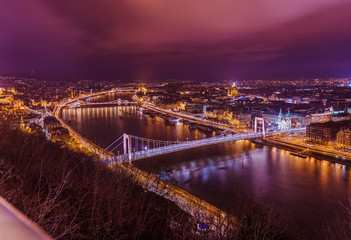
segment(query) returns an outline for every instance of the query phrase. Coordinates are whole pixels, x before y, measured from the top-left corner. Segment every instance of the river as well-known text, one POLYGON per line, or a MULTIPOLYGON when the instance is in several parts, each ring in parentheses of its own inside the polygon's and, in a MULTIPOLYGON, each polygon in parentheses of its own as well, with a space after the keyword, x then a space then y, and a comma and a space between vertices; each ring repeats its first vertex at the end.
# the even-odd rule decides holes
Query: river
MULTIPOLYGON (((351 167, 309 157, 305 159, 292 155, 287 151, 268 146, 259 146, 247 140, 209 146, 138 161, 134 164, 142 169, 172 180, 175 184, 194 195, 224 210, 228 209, 232 203, 231 195, 239 188, 244 189, 259 199, 265 199, 274 203, 279 213, 291 219, 297 219, 308 226, 317 227, 331 220, 335 214, 344 211, 340 203, 346 204, 351 186, 351 167)), ((188 126, 179 123, 173 126, 166 125, 161 117, 152 118, 139 114, 135 106, 112 106, 110 107, 95 107, 72 109, 63 109, 62 118, 84 137, 103 147, 107 146, 124 133, 152 139, 182 141, 205 138, 206 136, 197 131, 190 131, 188 126)), ((92 99, 94 101, 103 101, 124 97, 115 94, 92 99)), ((115 152, 120 155, 122 150, 118 148, 115 152)))

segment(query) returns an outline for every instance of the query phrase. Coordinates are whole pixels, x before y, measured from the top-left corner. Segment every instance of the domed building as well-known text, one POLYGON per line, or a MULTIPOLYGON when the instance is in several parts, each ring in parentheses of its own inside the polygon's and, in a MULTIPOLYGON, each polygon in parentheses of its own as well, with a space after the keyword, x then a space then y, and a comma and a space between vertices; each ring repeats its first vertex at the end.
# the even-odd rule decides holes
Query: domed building
POLYGON ((228 96, 232 97, 238 95, 238 90, 235 83, 234 83, 231 88, 228 89, 228 96))

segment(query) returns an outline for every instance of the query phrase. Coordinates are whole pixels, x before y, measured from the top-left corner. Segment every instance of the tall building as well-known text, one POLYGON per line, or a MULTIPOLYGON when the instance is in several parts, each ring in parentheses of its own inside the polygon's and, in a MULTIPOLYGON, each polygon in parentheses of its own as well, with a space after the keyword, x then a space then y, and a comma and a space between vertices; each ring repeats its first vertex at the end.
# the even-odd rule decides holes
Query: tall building
POLYGON ((337 133, 337 146, 339 149, 350 150, 351 150, 351 130, 349 129, 343 129, 337 133))
POLYGON ((331 143, 336 140, 337 134, 342 128, 348 126, 351 122, 351 121, 334 122, 330 121, 329 122, 319 123, 314 123, 307 125, 306 130, 306 140, 312 142, 324 145, 332 144, 331 143))

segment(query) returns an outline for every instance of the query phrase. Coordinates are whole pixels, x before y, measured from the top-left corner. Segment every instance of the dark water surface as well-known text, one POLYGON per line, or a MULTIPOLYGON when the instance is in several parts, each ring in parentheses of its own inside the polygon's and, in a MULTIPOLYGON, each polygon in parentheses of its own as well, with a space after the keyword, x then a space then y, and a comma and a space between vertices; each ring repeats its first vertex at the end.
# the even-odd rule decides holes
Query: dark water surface
MULTIPOLYGON (((225 210, 229 208, 232 202, 231 197, 235 189, 242 188, 253 194, 259 199, 264 198, 274 203, 281 214, 293 219, 299 219, 308 226, 316 227, 332 219, 335 213, 339 213, 343 211, 339 202, 346 204, 348 199, 348 193, 351 189, 351 167, 313 158, 305 159, 290 155, 288 151, 266 146, 258 146, 246 140, 229 143, 221 144, 174 153, 150 159, 141 160, 135 163, 140 168, 153 173, 158 174, 165 171, 168 178, 175 182, 178 186, 199 197, 225 210)), ((114 106, 73 109, 64 109, 62 116, 72 127, 84 136, 103 147, 111 143, 124 132, 130 134, 153 139, 168 140, 186 140, 199 139, 205 136, 197 131, 190 131, 187 126, 180 123, 173 126, 167 126, 161 117, 151 118, 138 114, 135 107, 114 106)), ((116 95, 99 97, 97 101, 113 100, 122 96, 116 95)))
POLYGON ((174 179, 177 185, 183 189, 225 210, 229 208, 233 202, 231 197, 236 189, 243 189, 253 194, 259 199, 264 199, 274 203, 279 213, 291 219, 297 219, 312 227, 316 227, 332 219, 335 213, 341 213, 343 209, 338 201, 346 204, 348 199, 348 192, 351 188, 350 178, 351 168, 344 165, 331 163, 327 161, 310 158, 305 159, 290 155, 288 151, 278 149, 274 147, 260 147, 246 140, 241 140, 234 143, 220 144, 143 160, 138 161, 134 164, 144 170, 158 174, 165 170, 168 174, 169 178, 174 179))

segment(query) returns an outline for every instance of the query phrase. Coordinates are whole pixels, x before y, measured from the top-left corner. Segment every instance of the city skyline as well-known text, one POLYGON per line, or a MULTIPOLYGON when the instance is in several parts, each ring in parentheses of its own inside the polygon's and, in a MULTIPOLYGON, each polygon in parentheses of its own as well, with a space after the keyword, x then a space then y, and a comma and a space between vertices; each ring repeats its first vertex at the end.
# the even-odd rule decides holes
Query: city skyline
POLYGON ((0 239, 238 239, 294 239, 299 240, 326 239, 330 240, 351 239, 351 0, 137 0, 0 0, 0 137, 0 239))
POLYGON ((60 1, 9 1, 5 0, 0 11, 0 27, 2 36, 0 42, 0 73, 4 75, 11 74, 26 74, 33 70, 37 72, 37 77, 49 79, 118 79, 124 81, 139 79, 147 81, 161 79, 187 79, 203 81, 218 81, 228 79, 258 79, 281 78, 322 77, 349 77, 351 67, 349 43, 351 42, 351 3, 343 0, 337 2, 329 0, 317 1, 253 1, 249 3, 244 1, 229 2, 222 0, 213 4, 209 1, 188 1, 166 2, 157 0, 140 2, 135 0, 114 2, 105 0, 97 2, 91 1, 64 2, 60 1))
MULTIPOLYGON (((5 200, 24 213, 41 228, 48 234, 56 239, 79 238, 84 234, 87 239, 106 237, 113 239, 118 238, 120 231, 94 232, 95 225, 86 223, 96 221, 107 230, 113 228, 128 232, 141 228, 141 236, 134 239, 147 239, 151 235, 153 239, 172 239, 175 231, 186 239, 208 239, 237 239, 250 238, 268 227, 271 236, 283 236, 282 239, 343 239, 350 233, 347 215, 349 211, 349 196, 351 169, 351 97, 350 78, 330 79, 266 80, 209 83, 188 81, 177 82, 151 83, 86 80, 74 81, 51 81, 29 77, 1 76, 0 81, 0 131, 3 136, 0 147, 3 184, 0 205, 5 200), (47 216, 58 220, 49 225, 47 221, 38 221, 41 217, 35 209, 47 208, 47 200, 52 194, 45 189, 57 189, 65 173, 70 178, 59 194, 60 198, 51 202, 58 205, 47 216), (133 222, 125 227, 119 225, 132 214, 136 220, 144 213, 138 207, 146 205, 151 207, 143 228, 133 222), (106 220, 98 213, 109 214, 114 218, 105 228, 106 220), (72 218, 77 224, 73 231, 65 231, 72 226, 71 221, 61 222, 66 218, 72 218), (243 223, 248 218, 253 220, 248 224, 253 231, 246 232, 243 223), (175 223, 174 218, 178 213, 186 216, 175 223), (158 211, 168 212, 170 204, 175 204, 167 216, 158 211), (99 196, 99 204, 83 204, 94 202, 95 196, 99 196), (17 179, 23 179, 28 184, 18 184, 17 179), (153 194, 154 198, 143 198, 144 194, 153 194), (118 201, 128 202, 132 205, 119 205, 118 201), (240 213, 230 210, 235 206, 240 209, 240 213), (303 228, 293 226, 295 222, 302 224, 303 228), (155 219, 161 216, 164 220, 155 223, 155 219), (46 186, 37 190, 38 182, 46 186), (236 199, 235 194, 249 197, 236 199), (95 218, 90 217, 91 211, 96 211, 95 218), (265 199, 275 204, 266 205, 265 199), (173 231, 162 231, 169 226, 173 231), (36 196, 40 190, 41 202, 36 196), (135 191, 129 191, 131 186, 135 186, 135 191), (271 215, 276 219, 272 224, 271 215), (94 176, 102 176, 98 181, 94 176), (154 227, 146 227, 154 222, 154 227), (63 228, 55 228, 59 223, 63 228), (159 204, 162 199, 166 205, 159 204)), ((19 235, 21 231, 5 228, 0 234, 19 235)), ((24 225, 17 221, 17 226, 24 225)))

